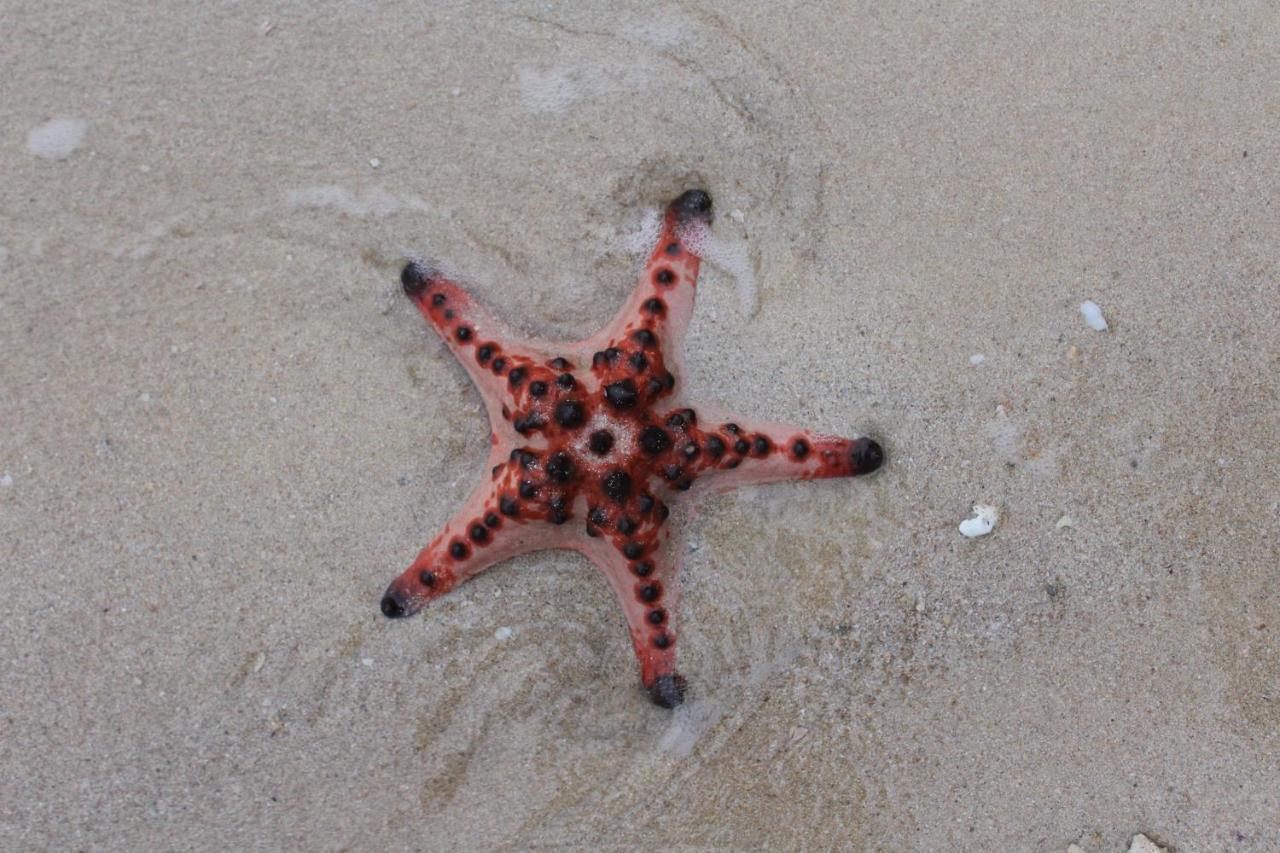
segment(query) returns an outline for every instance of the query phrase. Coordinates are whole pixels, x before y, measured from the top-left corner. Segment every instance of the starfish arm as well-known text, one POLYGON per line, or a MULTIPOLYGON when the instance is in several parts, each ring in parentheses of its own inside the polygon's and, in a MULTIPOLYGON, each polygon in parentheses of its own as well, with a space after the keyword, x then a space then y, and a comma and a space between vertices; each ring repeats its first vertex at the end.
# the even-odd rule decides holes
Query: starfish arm
POLYGON ((654 335, 656 344, 668 364, 673 364, 693 313, 700 262, 700 235, 712 222, 712 203, 708 194, 700 190, 690 190, 670 202, 664 213, 660 232, 632 294, 612 321, 588 342, 601 351, 611 346, 620 347, 640 329, 646 329, 654 335))
POLYGON ((513 410, 526 409, 531 414, 538 408, 551 384, 573 366, 563 359, 550 357, 543 348, 521 339, 498 321, 463 288, 428 266, 411 261, 402 271, 401 280, 405 292, 468 372, 484 399, 494 425, 509 422, 516 432, 525 435, 546 424, 547 415, 537 416, 528 422, 513 414, 513 410))
POLYGON ((390 617, 410 616, 462 583, 498 563, 526 552, 558 547, 557 528, 567 518, 553 508, 560 505, 554 496, 533 485, 517 451, 507 462, 492 465, 490 481, 479 485, 462 508, 418 555, 407 569, 390 584, 381 602, 382 613, 390 617))
POLYGON ((655 705, 670 708, 682 703, 687 682, 677 671, 676 636, 671 624, 678 602, 677 568, 671 558, 665 535, 661 535, 647 546, 643 554, 627 557, 607 536, 592 541, 580 549, 604 575, 613 589, 623 610, 635 654, 640 667, 642 683, 655 705))
POLYGON ((866 475, 880 468, 884 460, 884 451, 877 442, 865 436, 853 438, 821 434, 798 427, 735 417, 709 418, 704 414, 695 426, 689 426, 684 443, 674 449, 678 452, 691 444, 699 449, 692 462, 685 466, 688 475, 696 478, 700 487, 719 489, 789 480, 805 480, 866 475))

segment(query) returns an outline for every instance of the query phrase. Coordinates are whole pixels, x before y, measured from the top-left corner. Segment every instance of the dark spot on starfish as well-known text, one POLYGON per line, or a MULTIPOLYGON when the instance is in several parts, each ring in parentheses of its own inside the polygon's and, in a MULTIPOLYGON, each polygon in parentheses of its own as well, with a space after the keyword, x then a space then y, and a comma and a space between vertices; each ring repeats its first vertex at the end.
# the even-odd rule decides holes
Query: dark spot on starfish
POLYGON ((502 465, 494 465, 491 470, 491 476, 496 479, 497 476, 502 469, 502 465))
POLYGON ((621 350, 615 347, 610 347, 604 350, 596 352, 593 356, 593 367, 598 367, 616 362, 621 354, 621 350))
POLYGON ((510 419, 511 415, 509 408, 504 404, 501 410, 502 417, 505 419, 510 419))
POLYGON ((481 524, 474 524, 469 531, 469 535, 472 541, 478 543, 483 543, 487 541, 489 537, 489 530, 481 524))
POLYGON ((799 460, 805 459, 810 451, 809 443, 803 439, 796 439, 791 446, 791 450, 794 457, 799 460))
POLYGON ((707 436, 706 443, 706 448, 708 453, 714 458, 719 458, 723 453, 725 449, 725 445, 722 439, 715 435, 707 436))
POLYGON ((585 528, 587 535, 593 538, 599 538, 602 534, 594 525, 588 524, 585 528))
POLYGON ((406 611, 403 605, 399 600, 395 593, 388 591, 382 599, 380 604, 381 612, 388 618, 399 618, 406 615, 406 611))
POLYGON ((759 456, 766 456, 770 452, 771 444, 767 438, 763 436, 757 436, 752 443, 753 452, 759 456))
POLYGON ((508 495, 503 495, 499 501, 499 509, 502 514, 511 517, 517 517, 519 510, 519 503, 513 498, 508 495))
POLYGON ((513 422, 513 428, 522 435, 526 435, 533 430, 539 429, 546 425, 547 421, 544 415, 539 412, 531 412, 529 414, 517 417, 513 422))
POLYGON ((683 703, 688 685, 683 677, 674 673, 659 676, 648 689, 651 700, 657 706, 668 709, 675 708, 683 703))
POLYGON ((644 548, 639 542, 626 542, 622 548, 622 552, 625 557, 630 560, 634 560, 640 557, 644 552, 644 548))
POLYGON ((588 514, 588 520, 592 523, 598 526, 604 526, 608 521, 608 516, 604 509, 600 507, 592 507, 588 514))
POLYGON ((637 500, 637 504, 638 508, 641 513, 648 513, 653 507, 655 503, 655 500, 653 496, 647 493, 642 493, 637 500))
POLYGON ((469 553, 469 549, 465 542, 458 540, 454 540, 450 546, 450 555, 456 559, 463 559, 467 557, 469 553))
POLYGON ((641 352, 635 352, 629 359, 629 363, 634 370, 638 373, 644 372, 649 367, 649 359, 641 352))
POLYGON ((665 520, 669 517, 670 513, 669 507, 664 503, 660 503, 657 510, 657 517, 660 522, 665 520))
POLYGON ((671 644, 671 638, 665 633, 657 633, 653 638, 652 642, 655 647, 661 650, 668 648, 671 644))
POLYGON ((663 389, 663 383, 656 379, 650 379, 647 384, 647 391, 650 396, 657 396, 663 389))
POLYGON ((538 457, 535 453, 522 448, 517 448, 512 450, 509 456, 510 460, 519 463, 524 470, 529 470, 537 465, 538 457))
POLYGON ((531 480, 522 480, 519 484, 518 490, 521 497, 527 499, 531 499, 537 496, 538 492, 538 488, 531 480))
POLYGON ((670 242, 666 247, 666 253, 673 255, 680 253, 680 244, 675 242, 670 242))
POLYGON ((687 425, 687 421, 683 413, 677 412, 670 415, 667 419, 666 423, 669 428, 680 430, 684 430, 687 425))
POLYGON ((554 524, 559 525, 564 524, 568 519, 566 498, 562 495, 554 495, 550 500, 548 505, 551 511, 550 521, 554 524))
POLYGON ((472 330, 466 326, 459 326, 456 330, 455 334, 458 340, 464 342, 468 341, 472 336, 472 330))
POLYGON ((452 320, 455 316, 455 312, 451 309, 446 309, 443 313, 444 318, 447 320, 452 320))
POLYGON ((665 303, 660 299, 655 297, 646 300, 642 305, 642 309, 647 313, 659 316, 665 313, 665 303))
POLYGON ((635 331, 632 335, 633 340, 645 347, 653 346, 657 341, 656 337, 651 330, 642 328, 635 331))
POLYGON ((734 451, 741 455, 747 454, 750 448, 749 444, 745 439, 739 438, 734 444, 734 451))
POLYGON ((626 472, 619 469, 614 469, 604 476, 602 483, 602 489, 607 496, 619 503, 623 502, 629 494, 632 486, 631 479, 626 472))
POLYGON ((654 568, 653 564, 648 561, 639 561, 631 564, 630 568, 633 573, 640 577, 647 577, 653 572, 654 568))
POLYGON ((670 285, 675 279, 674 273, 669 269, 665 268, 656 272, 655 279, 659 284, 670 285))
POLYGON ((506 363, 505 358, 499 357, 493 360, 492 368, 495 373, 500 374, 506 369, 506 363))
POLYGON ((624 516, 619 518, 615 525, 617 530, 624 535, 629 535, 635 530, 636 526, 635 521, 628 517, 624 516))
POLYGON ((567 428, 575 428, 582 424, 585 414, 582 404, 576 400, 563 400, 557 404, 554 410, 554 417, 561 426, 567 428))
POLYGON ((446 300, 446 296, 442 293, 438 293, 432 296, 432 305, 437 307, 444 304, 446 300))
POLYGON ((675 377, 672 373, 668 372, 662 377, 662 381, 667 391, 669 391, 674 389, 676 382, 675 377))
POLYGON ((659 427, 651 426, 645 428, 641 433, 639 439, 640 446, 645 452, 655 455, 664 451, 672 445, 669 434, 659 427))
POLYGON ((576 379, 570 374, 566 373, 559 376, 556 380, 556 384, 561 388, 567 390, 573 389, 576 385, 576 379))
POLYGON ((638 587, 637 594, 641 601, 649 603, 657 600, 661 597, 662 591, 661 585, 656 582, 649 582, 638 587))
POLYGON ((529 393, 534 397, 541 397, 545 395, 548 389, 548 387, 546 383, 542 381, 535 381, 530 383, 529 388, 529 393))
POLYGON ((435 584, 437 579, 435 574, 428 570, 423 570, 419 576, 419 580, 422 585, 426 587, 433 587, 435 584))
POLYGON ((557 370, 567 370, 571 368, 570 362, 566 359, 562 357, 557 357, 552 359, 549 363, 551 367, 557 370))
POLYGON ((683 472, 679 465, 671 464, 664 468, 663 473, 664 478, 670 481, 674 481, 680 477, 683 472))
POLYGON ((854 474, 867 474, 879 469, 883 464, 885 457, 882 447, 874 440, 864 437, 853 442, 850 457, 853 468, 854 474))
POLYGON ((735 423, 726 423, 723 428, 728 432, 734 434, 738 434, 740 431, 740 427, 735 423))
POLYGON ((524 380, 526 372, 523 368, 517 367, 512 369, 508 375, 508 382, 513 388, 519 386, 524 380))
POLYGON ((605 455, 611 450, 614 444, 614 437, 608 430, 597 430, 590 435, 588 443, 589 449, 597 455, 605 455))
POLYGON ((546 467, 547 476, 555 482, 567 482, 573 476, 573 462, 568 453, 562 451, 554 454, 549 458, 546 467))
POLYGON ((697 421, 697 413, 691 408, 686 408, 681 413, 690 425, 696 425, 697 421))
POLYGON ((647 620, 654 625, 662 625, 666 618, 666 614, 664 610, 660 608, 649 611, 647 615, 647 620))
POLYGON ((499 516, 494 513, 490 512, 485 515, 484 521, 485 525, 491 528, 495 528, 499 526, 500 522, 499 516))
POLYGON ((486 344, 479 347, 476 353, 476 358, 479 363, 483 365, 492 357, 493 351, 492 347, 486 344))
POLYGON ((610 405, 617 409, 629 409, 635 405, 638 397, 637 390, 634 382, 628 378, 605 386, 605 396, 610 405))
POLYGON ((693 481, 688 476, 675 483, 677 489, 681 491, 687 491, 691 488, 693 481))
POLYGON ((431 273, 427 268, 415 261, 411 261, 402 269, 401 276, 402 287, 406 295, 413 297, 417 296, 423 292, 431 281, 431 273))

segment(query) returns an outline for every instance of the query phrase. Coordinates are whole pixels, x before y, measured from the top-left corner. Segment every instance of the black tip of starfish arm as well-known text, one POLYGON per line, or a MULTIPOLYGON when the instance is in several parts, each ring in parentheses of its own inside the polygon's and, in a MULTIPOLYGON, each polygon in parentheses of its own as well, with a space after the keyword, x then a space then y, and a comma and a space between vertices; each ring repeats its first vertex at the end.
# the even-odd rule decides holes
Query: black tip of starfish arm
POLYGON ((885 460, 885 454, 880 444, 869 438, 864 437, 853 442, 851 453, 851 460, 855 475, 869 474, 881 468, 885 460))
POLYGON ((434 275, 430 269, 417 260, 408 262, 402 270, 400 278, 404 292, 411 297, 419 296, 430 283, 434 275))
POLYGON ((672 673, 660 676, 648 687, 650 697, 653 703, 661 707, 670 709, 678 706, 683 703, 687 686, 687 682, 681 675, 672 673))
POLYGON ((696 218, 710 223, 712 218, 712 201, 710 196, 706 191, 699 189, 693 189, 685 192, 671 202, 671 207, 681 220, 696 218))
POLYGON ((381 611, 383 615, 389 618, 400 618, 408 615, 407 609, 392 590, 388 590, 381 601, 381 611))

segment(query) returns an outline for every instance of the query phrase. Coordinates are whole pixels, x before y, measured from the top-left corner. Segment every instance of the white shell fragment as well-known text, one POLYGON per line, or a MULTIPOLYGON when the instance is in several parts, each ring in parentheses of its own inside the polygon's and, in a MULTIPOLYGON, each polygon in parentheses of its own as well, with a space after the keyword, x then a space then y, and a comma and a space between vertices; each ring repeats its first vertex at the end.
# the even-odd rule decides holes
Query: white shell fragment
POLYGON ((1128 853, 1168 853, 1167 849, 1156 844, 1143 834, 1139 833, 1133 837, 1128 853))
POLYGON ((993 530, 999 518, 997 509, 993 506, 981 504, 974 504, 972 510, 974 516, 961 522, 958 529, 961 534, 969 538, 974 538, 987 535, 993 530))
POLYGON ((1101 308, 1093 300, 1086 300, 1080 306, 1080 310, 1086 321, 1091 328, 1097 331, 1108 331, 1108 325, 1103 315, 1101 308))

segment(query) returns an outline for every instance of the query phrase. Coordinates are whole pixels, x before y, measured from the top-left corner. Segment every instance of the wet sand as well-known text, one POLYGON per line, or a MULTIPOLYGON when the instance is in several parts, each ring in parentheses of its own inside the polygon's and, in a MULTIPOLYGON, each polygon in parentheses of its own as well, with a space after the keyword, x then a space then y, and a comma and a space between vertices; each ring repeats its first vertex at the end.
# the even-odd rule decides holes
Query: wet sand
POLYGON ((2 3, 0 195, 0 846, 9 849, 610 849, 1123 850, 1137 831, 1181 851, 1280 849, 1280 148, 1280 19, 1266 3, 1182 12, 1160 3, 1113 11, 1083 7, 775 4, 207 5, 146 11, 128 3, 54 4, 2 3), (450 262, 476 294, 531 336, 574 339, 604 324, 628 294, 639 259, 628 241, 654 206, 695 184, 714 194, 723 238, 746 242, 758 286, 754 313, 739 304, 740 274, 706 269, 687 346, 685 390, 760 417, 880 437, 892 461, 871 480, 765 486, 712 498, 686 519, 681 653, 691 701, 673 714, 645 700, 619 611, 604 580, 578 555, 542 552, 490 571, 408 622, 383 619, 378 598, 481 477, 488 438, 479 394, 396 287, 403 258, 423 253, 450 262), (995 532, 970 541, 956 530, 975 502, 999 508, 995 532), (1110 328, 1095 332, 1078 310, 1085 299, 1099 304, 1110 328))

